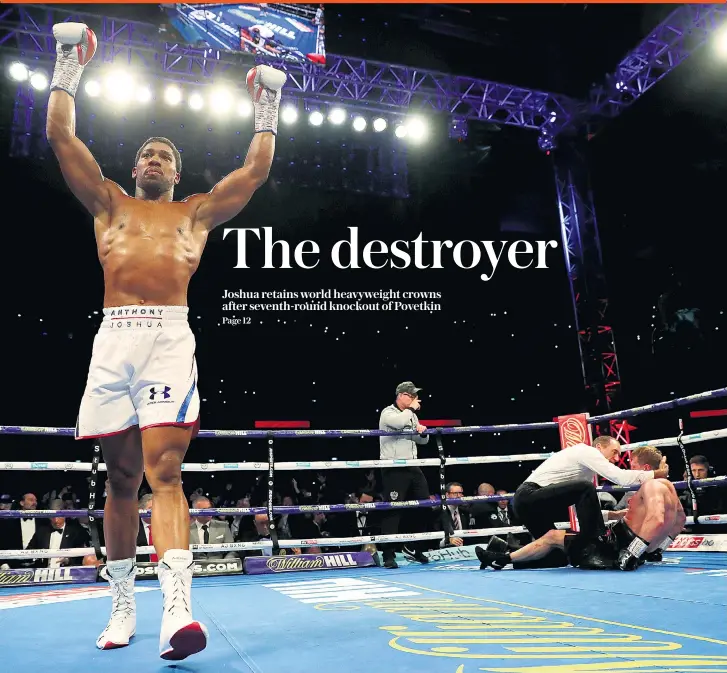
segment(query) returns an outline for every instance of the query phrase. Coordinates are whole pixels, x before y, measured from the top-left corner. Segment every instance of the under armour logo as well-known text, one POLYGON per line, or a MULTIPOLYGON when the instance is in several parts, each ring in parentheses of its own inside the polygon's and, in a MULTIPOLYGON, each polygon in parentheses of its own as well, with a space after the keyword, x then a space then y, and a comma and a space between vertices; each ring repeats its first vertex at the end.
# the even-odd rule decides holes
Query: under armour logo
POLYGON ((157 390, 154 386, 150 390, 150 397, 149 395, 150 400, 155 400, 157 395, 162 395, 163 399, 169 399, 170 395, 169 391, 172 389, 168 386, 164 386, 163 390, 157 390))

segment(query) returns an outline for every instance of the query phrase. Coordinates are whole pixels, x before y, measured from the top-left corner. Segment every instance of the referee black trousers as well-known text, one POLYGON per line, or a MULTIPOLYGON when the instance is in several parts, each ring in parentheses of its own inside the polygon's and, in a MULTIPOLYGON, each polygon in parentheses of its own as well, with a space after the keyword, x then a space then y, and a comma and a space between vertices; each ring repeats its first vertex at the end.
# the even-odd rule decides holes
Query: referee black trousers
POLYGON ((526 527, 536 540, 550 530, 555 529, 555 521, 565 521, 568 517, 568 506, 575 506, 581 534, 585 537, 595 537, 605 534, 606 530, 595 485, 587 481, 573 481, 542 487, 531 482, 525 482, 517 490, 513 499, 513 507, 522 524, 526 527))
MULTIPOLYGON (((402 468, 381 468, 383 496, 385 500, 391 502, 410 500, 425 500, 429 498, 429 491, 427 481, 420 467, 404 467, 402 468)), ((402 515, 406 512, 409 525, 406 532, 417 533, 427 531, 432 517, 430 509, 426 508, 401 510, 401 509, 382 510, 381 531, 382 535, 391 535, 398 534, 402 515)), ((402 545, 393 543, 381 545, 385 552, 393 553, 394 549, 402 545)), ((406 545, 414 549, 425 549, 428 541, 422 541, 406 545)))

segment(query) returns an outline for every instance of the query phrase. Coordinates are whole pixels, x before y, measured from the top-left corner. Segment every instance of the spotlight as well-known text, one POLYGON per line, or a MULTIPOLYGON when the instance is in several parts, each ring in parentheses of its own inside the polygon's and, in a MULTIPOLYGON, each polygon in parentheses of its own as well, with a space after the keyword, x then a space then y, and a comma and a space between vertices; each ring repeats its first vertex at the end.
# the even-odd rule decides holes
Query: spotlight
POLYGON ((295 122, 298 118, 298 112, 295 107, 290 106, 286 106, 281 112, 281 118, 283 122, 287 124, 291 124, 295 122))
POLYGON ((35 71, 30 77, 30 83, 33 88, 39 91, 45 90, 48 86, 49 83, 47 75, 41 71, 35 71))
POLYGON ((232 106, 232 96, 229 90, 223 88, 213 90, 210 101, 210 105, 213 110, 218 113, 227 113, 232 106))
POLYGON ((324 118, 323 114, 319 111, 315 111, 310 113, 309 119, 309 123, 314 126, 318 126, 322 125, 324 118))
POLYGON ((166 88, 164 96, 166 102, 170 105, 178 105, 182 98, 182 94, 180 89, 174 85, 171 85, 166 88))
POLYGON ((353 121, 353 126, 354 130, 360 132, 365 130, 367 125, 366 119, 360 116, 356 116, 353 121))
POLYGON ((13 62, 8 69, 8 73, 9 77, 15 81, 20 82, 26 81, 29 77, 29 73, 27 67, 23 63, 17 62, 13 62))
POLYGON ((727 57, 727 30, 722 28, 714 37, 714 42, 716 51, 718 55, 722 58, 727 57))
POLYGON ((146 86, 142 86, 137 89, 136 94, 136 100, 141 103, 145 103, 150 101, 152 97, 151 90, 146 86))
POLYGON ((400 124, 396 126, 395 133, 396 137, 401 139, 406 137, 408 130, 406 126, 400 124))
POLYGON ((193 93, 189 98, 188 103, 191 109, 195 110, 199 110, 203 107, 204 101, 201 95, 197 93, 193 93))
POLYGON ((129 74, 121 72, 116 72, 109 75, 106 81, 106 90, 110 99, 117 102, 125 102, 131 99, 133 90, 133 81, 129 74))
POLYGON ((346 113, 343 109, 339 108, 335 108, 330 112, 329 117, 331 123, 338 125, 342 124, 346 118, 346 113))
POLYGON ((385 119, 381 118, 376 118, 373 123, 373 128, 375 132, 380 132, 384 131, 387 127, 387 123, 385 119))
POLYGON ((101 86, 99 82, 91 79, 86 82, 84 86, 84 89, 87 95, 91 97, 96 97, 100 95, 101 90, 101 86))
POLYGON ((249 100, 245 99, 239 103, 238 108, 238 114, 241 116, 246 117, 250 115, 253 109, 252 104, 249 100))
POLYGON ((426 137, 427 131, 426 126, 422 120, 418 118, 414 118, 408 121, 407 126, 408 136, 413 140, 422 140, 426 137))

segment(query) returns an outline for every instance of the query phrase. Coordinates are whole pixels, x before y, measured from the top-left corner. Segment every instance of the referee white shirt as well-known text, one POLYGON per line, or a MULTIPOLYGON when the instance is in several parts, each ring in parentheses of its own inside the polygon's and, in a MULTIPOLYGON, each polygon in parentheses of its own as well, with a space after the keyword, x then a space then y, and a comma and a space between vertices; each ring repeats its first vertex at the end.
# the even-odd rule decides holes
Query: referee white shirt
POLYGON ((650 470, 627 470, 621 469, 609 462, 597 448, 582 443, 560 450, 535 469, 525 481, 533 483, 543 487, 574 481, 593 481, 596 474, 614 484, 625 487, 641 484, 650 479, 654 479, 654 472, 650 470))

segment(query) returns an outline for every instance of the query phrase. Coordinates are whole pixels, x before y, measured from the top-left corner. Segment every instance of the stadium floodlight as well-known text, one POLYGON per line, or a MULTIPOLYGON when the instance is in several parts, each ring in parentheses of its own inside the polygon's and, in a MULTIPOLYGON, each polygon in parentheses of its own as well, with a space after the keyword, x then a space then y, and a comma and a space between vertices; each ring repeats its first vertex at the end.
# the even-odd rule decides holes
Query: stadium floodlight
POLYGON ((49 81, 47 75, 42 71, 34 71, 30 76, 30 83, 33 88, 39 91, 45 90, 49 86, 49 81))
POLYGON ((406 125, 407 129, 407 135, 411 140, 418 141, 424 140, 427 135, 427 126, 421 118, 416 117, 409 120, 406 125))
POLYGON ((219 114, 224 114, 230 111, 233 101, 232 93, 226 88, 214 88, 210 98, 210 108, 215 112, 219 114))
POLYGON ((338 125, 342 124, 346 118, 346 112, 341 108, 334 108, 329 115, 329 119, 333 124, 338 125))
POLYGON ((84 89, 87 95, 91 97, 98 97, 101 92, 101 85, 97 80, 91 79, 84 84, 84 89))
POLYGON ((291 106, 287 106, 282 109, 281 113, 281 117, 282 121, 286 124, 292 124, 296 122, 298 118, 298 112, 296 108, 291 106))
POLYGON ((314 126, 321 126, 324 120, 323 114, 319 111, 312 111, 309 116, 309 123, 314 126))
POLYGON ((387 127, 387 121, 383 118, 376 118, 373 122, 373 128, 375 132, 380 132, 384 131, 387 127))
POLYGON ((365 118, 360 116, 356 116, 353 121, 353 127, 355 131, 360 132, 364 131, 366 129, 367 123, 365 118))
POLYGON ((152 97, 152 92, 148 86, 142 86, 137 89, 136 94, 136 100, 141 103, 145 103, 150 101, 152 97))
POLYGON ((194 110, 200 110, 204 104, 204 100, 202 96, 198 93, 193 93, 189 98, 188 103, 190 108, 194 110))
POLYGON ((27 67, 23 63, 19 62, 13 62, 8 69, 8 74, 11 79, 18 82, 22 82, 26 81, 29 77, 29 72, 27 67))
POLYGON ((717 54, 722 58, 727 58, 727 29, 723 29, 719 30, 714 37, 714 43, 717 54))
POLYGON ((177 86, 173 85, 169 85, 165 91, 164 98, 166 102, 170 105, 176 105, 180 103, 182 98, 182 92, 177 86))
POLYGON ((132 77, 128 73, 117 71, 108 75, 105 83, 105 87, 108 97, 115 102, 126 102, 132 99, 134 91, 134 85, 132 77))

